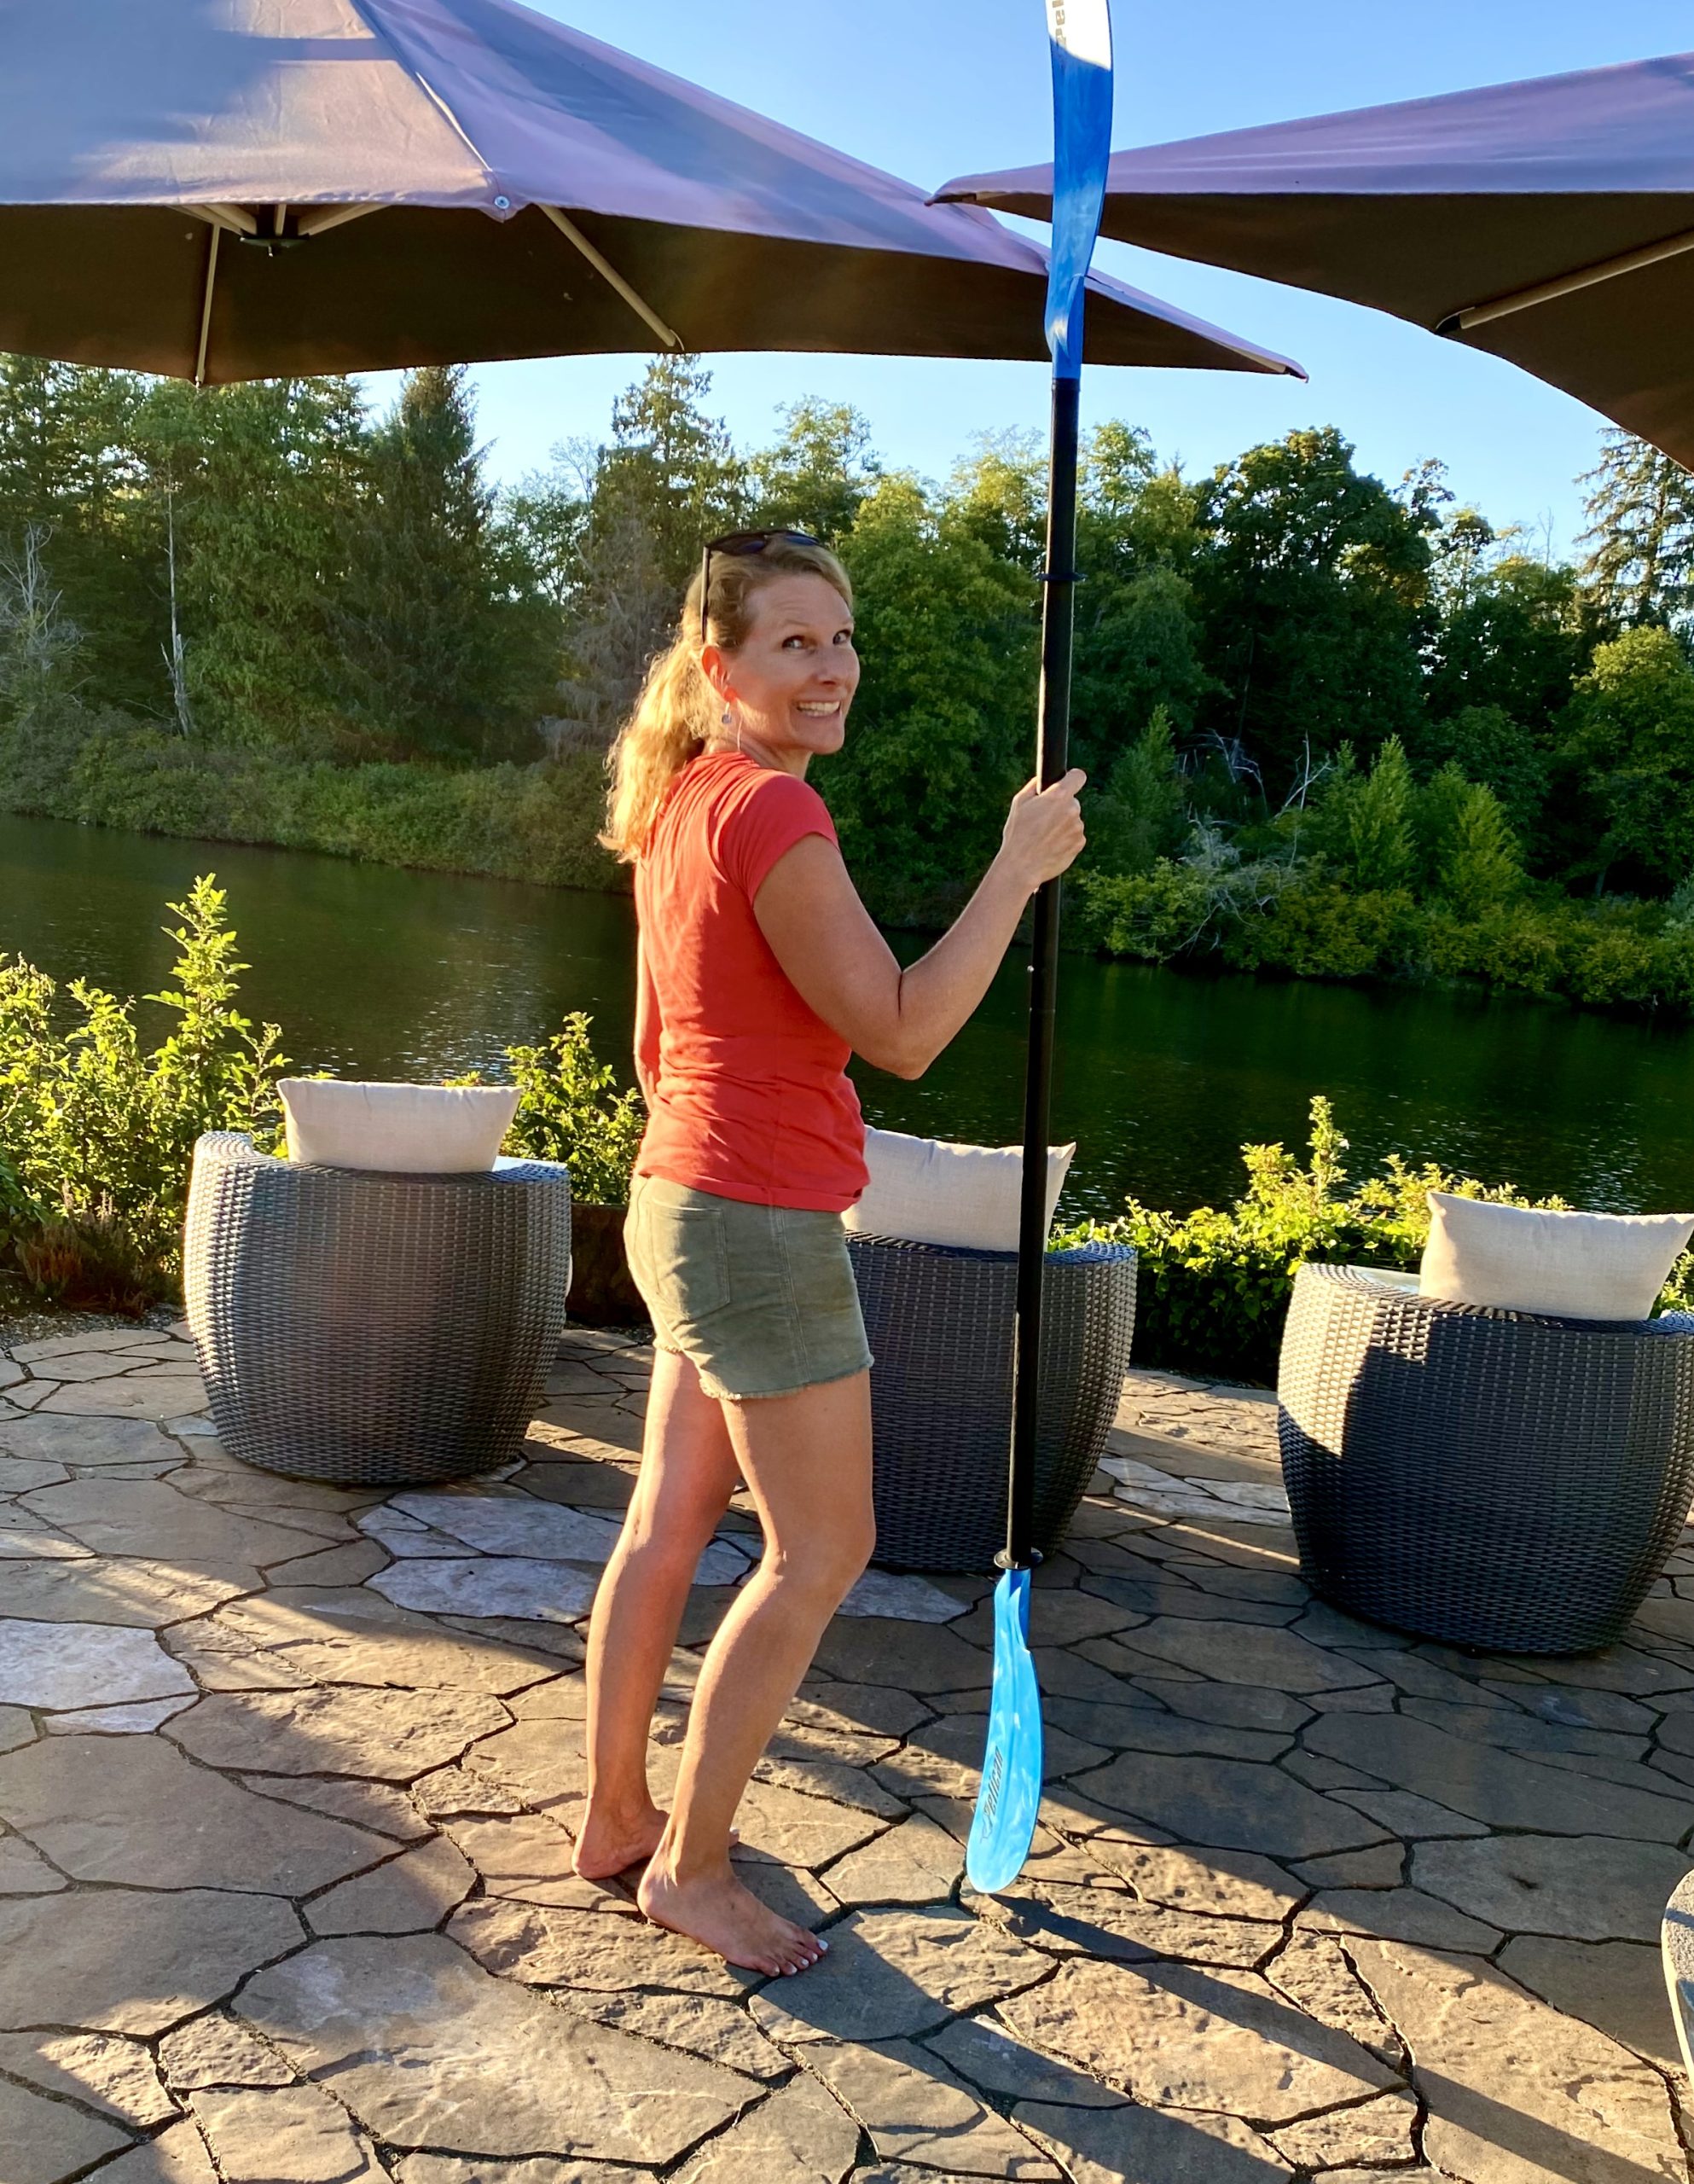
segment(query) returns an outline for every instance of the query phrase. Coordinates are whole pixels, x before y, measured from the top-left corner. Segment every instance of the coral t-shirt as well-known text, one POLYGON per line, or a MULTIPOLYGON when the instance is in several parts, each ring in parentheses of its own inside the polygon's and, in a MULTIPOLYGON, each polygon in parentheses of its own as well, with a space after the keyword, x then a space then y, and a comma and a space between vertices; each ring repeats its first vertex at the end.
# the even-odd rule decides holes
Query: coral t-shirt
POLYGON ((809 1006, 783 972, 754 917, 753 898, 785 851, 810 834, 837 840, 826 804, 806 782, 734 752, 696 757, 675 781, 635 869, 647 1032, 637 1060, 653 1091, 636 1171, 734 1200, 838 1212, 856 1202, 867 1183, 862 1120, 856 1090, 844 1072, 852 1049, 809 1006))

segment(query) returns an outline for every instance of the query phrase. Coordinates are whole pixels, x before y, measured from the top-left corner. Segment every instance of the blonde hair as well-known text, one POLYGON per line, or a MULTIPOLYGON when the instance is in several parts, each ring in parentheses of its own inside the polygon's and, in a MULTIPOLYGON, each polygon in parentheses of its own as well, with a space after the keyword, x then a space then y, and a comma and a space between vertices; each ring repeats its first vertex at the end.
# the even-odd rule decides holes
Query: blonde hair
MULTIPOLYGON (((608 758, 611 782, 601 844, 625 863, 640 857, 665 796, 682 770, 702 751, 718 722, 719 702, 701 667, 701 579, 698 572, 688 587, 676 636, 667 649, 653 660, 632 714, 617 737, 608 758)), ((780 577, 806 573, 822 577, 852 607, 851 584, 838 558, 827 547, 778 536, 754 555, 713 554, 707 624, 710 638, 722 651, 735 652, 745 641, 752 619, 751 602, 760 589, 780 577)))

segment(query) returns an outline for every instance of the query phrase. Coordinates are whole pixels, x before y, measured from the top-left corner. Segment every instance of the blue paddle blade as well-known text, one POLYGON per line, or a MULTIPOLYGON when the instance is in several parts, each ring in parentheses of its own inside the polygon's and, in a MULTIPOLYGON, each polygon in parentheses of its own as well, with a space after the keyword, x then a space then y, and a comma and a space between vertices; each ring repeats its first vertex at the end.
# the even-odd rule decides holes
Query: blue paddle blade
POLYGON ((995 1587, 991 1706, 979 1792, 967 1844, 966 1873, 972 1885, 980 1893, 994 1893, 1009 1885, 1021 1870, 1030 1847, 1040 1804, 1043 1760, 1041 1699, 1028 1639, 1030 1571, 1006 1570, 995 1587))

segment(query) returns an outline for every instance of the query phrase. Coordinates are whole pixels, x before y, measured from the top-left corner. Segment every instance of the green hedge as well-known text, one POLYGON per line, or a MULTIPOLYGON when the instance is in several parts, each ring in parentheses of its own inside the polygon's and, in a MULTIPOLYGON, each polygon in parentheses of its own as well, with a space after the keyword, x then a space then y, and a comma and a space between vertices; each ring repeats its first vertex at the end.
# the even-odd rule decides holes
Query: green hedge
POLYGON ((314 850, 364 861, 600 889, 622 887, 624 872, 596 843, 604 782, 599 758, 586 752, 525 766, 510 764, 457 770, 417 762, 346 765, 195 742, 136 723, 121 714, 67 708, 51 719, 33 718, 0 731, 0 810, 141 831, 314 850))
MULTIPOLYGON (((1527 1200, 1508 1186, 1491 1187, 1390 1155, 1379 1175, 1350 1188, 1343 1160, 1348 1142, 1336 1126, 1329 1101, 1312 1101, 1309 1153, 1303 1168, 1280 1144, 1244 1146, 1247 1188, 1232 1205, 1176 1216, 1128 1200, 1124 1213, 1111 1223, 1086 1222, 1054 1236, 1054 1247, 1094 1240, 1132 1244, 1140 1254, 1134 1356, 1136 1363, 1210 1378, 1273 1385, 1285 1311, 1298 1268, 1311 1260, 1415 1270, 1429 1232, 1428 1191, 1437 1189, 1503 1203, 1559 1206, 1560 1199, 1527 1200)), ((1678 1261, 1660 1308, 1694 1304, 1694 1252, 1678 1261)))

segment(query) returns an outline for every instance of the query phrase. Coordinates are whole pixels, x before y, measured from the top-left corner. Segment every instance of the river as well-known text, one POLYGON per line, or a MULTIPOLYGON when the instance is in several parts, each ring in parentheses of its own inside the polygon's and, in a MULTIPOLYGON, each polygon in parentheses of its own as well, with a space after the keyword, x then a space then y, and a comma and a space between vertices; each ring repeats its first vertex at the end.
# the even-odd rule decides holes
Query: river
MULTIPOLYGON (((1067 956, 1062 972, 1054 1108, 1056 1131, 1080 1146, 1063 1206, 1074 1213, 1116 1211, 1126 1194, 1179 1210, 1235 1194, 1243 1141, 1302 1141, 1311 1095, 1329 1093, 1360 1176, 1389 1150, 1598 1210, 1659 1211, 1694 1207, 1694 1032, 1516 999, 1388 987, 1370 990, 1188 975, 1067 956)), ((506 1044, 538 1041, 571 1009, 594 1016, 595 1044, 628 1080, 634 917, 626 897, 351 863, 313 854, 124 834, 0 815, 0 952, 23 956, 61 981, 82 976, 125 995, 156 990, 171 963, 165 903, 208 870, 227 888, 245 960, 244 1002, 250 1015, 279 1022, 295 1066, 374 1078, 427 1079, 497 1063, 506 1044)), ((915 1084, 855 1066, 867 1118, 883 1125, 979 1143, 1018 1137, 1025 961, 1015 955, 954 1046, 915 1084)), ((894 944, 908 957, 926 944, 898 933, 894 944)))

